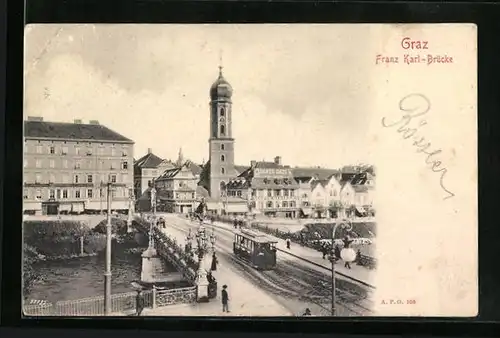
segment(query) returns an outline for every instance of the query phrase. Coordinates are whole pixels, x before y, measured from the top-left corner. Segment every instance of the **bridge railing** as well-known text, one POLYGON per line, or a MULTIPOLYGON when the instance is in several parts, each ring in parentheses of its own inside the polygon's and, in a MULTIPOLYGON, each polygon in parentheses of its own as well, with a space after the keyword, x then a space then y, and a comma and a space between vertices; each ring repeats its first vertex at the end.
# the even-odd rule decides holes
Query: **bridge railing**
MULTIPOLYGON (((153 229, 153 236, 155 239, 155 247, 158 253, 165 258, 176 267, 176 269, 182 273, 185 278, 192 282, 195 280, 198 263, 190 253, 185 252, 184 248, 174 239, 168 236, 155 226, 153 229)), ((149 223, 145 220, 141 218, 135 218, 135 225, 141 232, 148 233, 150 229, 149 223)))
MULTIPOLYGON (((51 303, 36 305, 28 305, 23 307, 24 316, 101 316, 105 314, 104 303, 104 296, 96 296, 81 299, 62 301, 52 304, 51 303)), ((111 313, 125 313, 135 311, 136 307, 136 292, 115 294, 111 296, 111 313)), ((153 299, 154 295, 152 290, 143 291, 144 307, 153 307, 153 299)))
POLYGON ((178 289, 162 290, 155 290, 155 307, 157 306, 161 307, 176 304, 180 304, 191 303, 196 301, 197 293, 197 286, 182 288, 178 289))

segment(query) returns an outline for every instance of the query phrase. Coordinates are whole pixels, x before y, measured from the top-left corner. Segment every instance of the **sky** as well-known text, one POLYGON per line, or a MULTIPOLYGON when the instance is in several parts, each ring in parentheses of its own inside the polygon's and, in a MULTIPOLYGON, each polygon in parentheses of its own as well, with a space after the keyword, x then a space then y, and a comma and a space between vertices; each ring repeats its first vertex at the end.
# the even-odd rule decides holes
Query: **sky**
POLYGON ((367 26, 355 25, 87 25, 28 25, 25 31, 25 83, 24 116, 41 116, 46 121, 71 122, 75 119, 94 120, 135 141, 134 158, 139 158, 152 148, 153 153, 163 158, 176 159, 180 146, 185 157, 197 162, 208 159, 209 117, 209 88, 217 78, 221 59, 224 76, 233 87, 233 136, 235 140, 235 162, 239 165, 249 164, 251 160, 270 160, 279 155, 283 163, 293 166, 317 166, 334 168, 349 164, 369 162, 367 130, 369 126, 369 97, 370 85, 363 48, 369 41, 367 26))

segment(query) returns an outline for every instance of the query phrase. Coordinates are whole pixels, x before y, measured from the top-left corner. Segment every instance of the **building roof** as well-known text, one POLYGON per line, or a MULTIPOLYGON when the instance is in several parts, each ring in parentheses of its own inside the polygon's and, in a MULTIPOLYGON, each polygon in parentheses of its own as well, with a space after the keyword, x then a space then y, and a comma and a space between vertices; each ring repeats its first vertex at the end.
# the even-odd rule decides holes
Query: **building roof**
POLYGON ((164 160, 157 156, 152 153, 148 153, 139 159, 134 163, 134 167, 141 168, 157 168, 159 164, 163 162, 163 161, 164 160))
POLYGON ((203 168, 199 165, 189 160, 184 164, 191 170, 191 171, 195 176, 199 176, 201 173, 203 168))
POLYGON ((165 170, 157 179, 157 180, 168 179, 175 177, 181 170, 181 167, 176 167, 178 168, 169 169, 165 170))
POLYGON ((229 189, 245 189, 250 187, 250 183, 246 178, 242 177, 237 177, 239 178, 231 179, 230 179, 226 186, 229 189))
POLYGON ((112 141, 133 144, 134 142, 130 139, 102 125, 96 124, 84 124, 55 122, 35 121, 24 121, 24 136, 30 138, 66 139, 105 141, 112 141))
POLYGON ((245 165, 244 166, 240 165, 235 165, 234 167, 238 174, 240 174, 247 170, 248 168, 249 170, 249 166, 245 165))
POLYGON ((311 181, 311 186, 312 190, 316 188, 319 185, 323 186, 321 187, 326 187, 328 185, 329 181, 327 180, 316 180, 312 182, 311 181))
POLYGON ((352 185, 353 188, 356 193, 362 193, 367 192, 367 191, 372 189, 372 187, 367 185, 361 184, 363 185, 352 185))
POLYGON ((336 169, 320 168, 304 168, 298 167, 296 168, 292 168, 292 172, 294 177, 296 178, 300 178, 300 180, 306 180, 315 177, 320 180, 324 180, 328 179, 333 175, 338 174, 341 172, 340 171, 336 169))

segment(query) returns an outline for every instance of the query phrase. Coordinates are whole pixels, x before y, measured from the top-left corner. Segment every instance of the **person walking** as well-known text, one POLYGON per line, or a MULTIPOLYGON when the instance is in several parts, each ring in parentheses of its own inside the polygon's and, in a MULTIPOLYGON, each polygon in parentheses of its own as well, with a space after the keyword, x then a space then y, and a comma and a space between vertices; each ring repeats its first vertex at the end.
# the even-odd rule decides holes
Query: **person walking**
POLYGON ((291 244, 291 242, 289 238, 287 238, 286 242, 286 246, 288 250, 290 250, 291 244))
POLYGON ((222 311, 225 312, 229 313, 229 304, 228 306, 229 299, 227 289, 227 285, 223 285, 221 294, 222 300, 222 311))
POLYGON ((138 291, 137 289, 136 302, 136 315, 139 316, 140 316, 144 308, 144 300, 143 296, 142 291, 140 288, 138 291))
POLYGON ((303 316, 311 316, 311 312, 309 308, 306 308, 304 313, 303 316))
POLYGON ((212 256, 211 271, 216 271, 217 269, 218 260, 216 256, 216 254, 217 253, 213 252, 212 256))

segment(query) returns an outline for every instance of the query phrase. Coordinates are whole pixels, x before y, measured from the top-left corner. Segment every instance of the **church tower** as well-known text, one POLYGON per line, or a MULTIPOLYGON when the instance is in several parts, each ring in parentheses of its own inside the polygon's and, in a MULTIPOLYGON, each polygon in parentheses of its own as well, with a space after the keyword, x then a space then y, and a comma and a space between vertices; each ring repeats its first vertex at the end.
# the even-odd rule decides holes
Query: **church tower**
POLYGON ((233 90, 231 86, 222 75, 222 65, 219 68, 219 76, 210 89, 210 124, 209 155, 210 167, 209 188, 211 197, 217 199, 225 195, 225 186, 228 181, 236 176, 234 165, 234 139, 232 136, 232 103, 231 99, 233 90))

